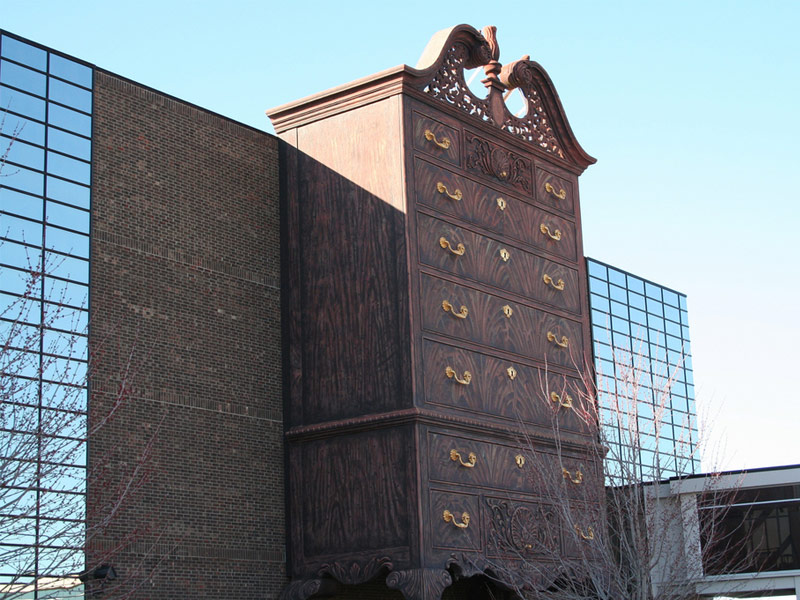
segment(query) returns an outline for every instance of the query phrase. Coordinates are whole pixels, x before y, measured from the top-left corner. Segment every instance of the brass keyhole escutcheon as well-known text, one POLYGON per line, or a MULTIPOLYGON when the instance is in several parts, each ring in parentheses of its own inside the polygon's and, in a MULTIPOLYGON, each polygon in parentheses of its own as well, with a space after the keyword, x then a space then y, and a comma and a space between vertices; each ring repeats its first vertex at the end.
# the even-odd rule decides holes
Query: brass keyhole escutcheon
POLYGON ((499 252, 500 255, 502 260, 506 262, 510 259, 510 255, 508 251, 504 248, 501 248, 499 252))
POLYGON ((517 373, 516 369, 512 366, 511 366, 506 369, 508 376, 511 380, 515 379, 517 375, 517 373))
POLYGON ((506 201, 501 197, 498 197, 496 201, 498 206, 502 212, 503 211, 504 211, 507 205, 506 201))
POLYGON ((513 310, 509 305, 505 305, 502 310, 503 310, 504 315, 508 318, 512 318, 511 317, 513 314, 513 310))
POLYGON ((515 457, 515 462, 518 468, 523 468, 525 463, 525 458, 522 454, 517 454, 515 457))

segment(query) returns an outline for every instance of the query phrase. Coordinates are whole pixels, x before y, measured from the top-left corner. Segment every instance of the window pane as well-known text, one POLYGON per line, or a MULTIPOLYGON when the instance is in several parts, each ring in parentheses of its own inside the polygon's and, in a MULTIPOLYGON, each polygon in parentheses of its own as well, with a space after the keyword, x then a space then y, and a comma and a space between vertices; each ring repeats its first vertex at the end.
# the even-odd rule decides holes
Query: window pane
POLYGON ((628 275, 627 278, 628 289, 632 291, 644 295, 644 282, 638 278, 628 275))
POLYGON ((646 295, 650 298, 657 299, 655 300, 661 301, 661 288, 650 283, 646 283, 645 286, 646 295))
POLYGON ((47 55, 46 51, 10 37, 2 35, 2 56, 25 64, 40 70, 45 71, 47 67, 47 55))
MULTIPOLYGON (((18 116, 6 111, 0 118, 0 132, 6 136, 40 145, 44 145, 44 125, 24 117, 18 116)), ((5 107, 1 100, 0 107, 5 107)), ((2 93, 2 88, 0 88, 0 93, 2 93)), ((4 145, 3 150, 7 147, 4 145)))
POLYGON ((53 226, 48 226, 46 235, 45 244, 47 248, 71 254, 77 256, 88 258, 89 246, 89 239, 88 235, 66 231, 53 226))
MULTIPOLYGON (((0 138, 0 153, 7 151, 7 161, 38 170, 44 170, 44 150, 40 148, 19 140, 11 140, 7 138, 0 138)), ((12 174, 14 169, 11 165, 5 165, 2 170, 12 174)))
POLYGON ((87 260, 55 254, 47 251, 45 261, 47 275, 84 283, 88 283, 89 271, 89 265, 87 260))
POLYGON ((28 94, 2 86, 0 86, 0 105, 3 109, 15 112, 42 121, 45 119, 45 101, 28 94))
POLYGON ((605 280, 607 279, 606 267, 597 263, 593 261, 589 260, 587 263, 589 275, 605 280))
POLYGON ((88 306, 88 285, 47 277, 44 282, 44 298, 53 303, 69 305, 73 307, 84 308, 88 306))
POLYGON ((90 167, 89 163, 69 157, 53 152, 47 152, 47 173, 56 175, 82 183, 86 184, 90 184, 90 167))
POLYGON ((44 383, 42 390, 42 405, 47 407, 64 411, 86 411, 87 407, 87 392, 86 388, 67 385, 63 385, 56 383, 44 383))
POLYGON ((606 283, 597 279, 591 277, 589 279, 590 291, 597 294, 608 297, 608 287, 606 283))
POLYGON ((49 198, 87 209, 90 207, 90 190, 88 187, 49 176, 46 178, 47 188, 46 196, 49 198))
POLYGON ((48 123, 86 136, 91 136, 91 117, 73 110, 55 104, 49 103, 49 110, 48 123))
POLYGON ((85 362, 66 358, 45 357, 43 360, 42 371, 42 378, 47 381, 61 383, 68 383, 76 385, 84 385, 86 380, 87 366, 85 362))
POLYGON ((608 269, 609 276, 608 281, 622 287, 626 287, 626 279, 625 274, 621 273, 621 272, 611 268, 608 269))
POLYGON ((91 68, 76 62, 54 54, 50 54, 50 74, 73 82, 88 88, 92 87, 92 73, 91 68))
POLYGON ((25 194, 6 188, 0 188, 0 210, 22 216, 41 221, 43 217, 43 201, 39 198, 25 194))
POLYGON ((41 263, 41 250, 36 248, 8 241, 4 241, 0 247, 0 263, 21 269, 39 271, 41 263))
POLYGON ((51 79, 49 85, 49 99, 62 103, 86 112, 91 112, 92 108, 92 94, 90 91, 57 79, 51 79))
POLYGON ((84 333, 88 324, 88 318, 86 310, 71 308, 45 303, 45 325, 51 328, 84 333))
POLYGON ((87 160, 91 160, 91 140, 61 130, 53 127, 49 127, 48 132, 48 148, 56 150, 87 160))
POLYGON ((610 294, 610 298, 619 302, 627 304, 627 294, 626 290, 617 286, 612 284, 613 285, 609 285, 610 294))
POLYGON ((0 79, 3 83, 35 94, 40 96, 44 96, 46 92, 46 75, 7 61, 3 60, 0 63, 0 79))
MULTIPOLYGON (((36 222, 1 213, 0 214, 0 237, 6 237, 16 241, 24 242, 33 245, 41 246, 42 236, 42 227, 41 223, 36 222)), ((0 254, 3 253, 2 245, 0 245, 0 254)))
POLYGON ((3 185, 33 194, 42 195, 43 191, 43 174, 35 172, 26 168, 10 165, 6 165, 4 169, 2 181, 3 185))
POLYGON ((88 233, 89 229, 89 212, 48 201, 46 206, 47 214, 47 223, 56 225, 88 233))
POLYGON ((86 337, 72 332, 65 332, 50 330, 44 330, 43 339, 43 351, 48 354, 54 354, 63 357, 72 358, 84 361, 88 359, 88 353, 86 337))

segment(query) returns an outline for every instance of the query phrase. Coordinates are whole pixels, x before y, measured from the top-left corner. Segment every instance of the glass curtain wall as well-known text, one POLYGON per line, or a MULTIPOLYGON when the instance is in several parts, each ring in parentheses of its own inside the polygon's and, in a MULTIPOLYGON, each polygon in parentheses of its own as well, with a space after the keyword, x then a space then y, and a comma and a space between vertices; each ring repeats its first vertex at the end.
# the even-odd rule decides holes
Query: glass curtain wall
POLYGON ((638 475, 647 481, 700 472, 699 458, 696 454, 698 436, 686 296, 587 257, 594 357, 602 422, 609 447, 609 462, 621 467, 638 469, 638 475))
POLYGON ((74 586, 77 580, 68 577, 84 569, 87 383, 88 350, 87 345, 90 224, 93 68, 9 34, 0 31, 0 157, 0 323, 0 571, 0 598, 21 595, 25 598, 53 597, 55 589, 74 586))

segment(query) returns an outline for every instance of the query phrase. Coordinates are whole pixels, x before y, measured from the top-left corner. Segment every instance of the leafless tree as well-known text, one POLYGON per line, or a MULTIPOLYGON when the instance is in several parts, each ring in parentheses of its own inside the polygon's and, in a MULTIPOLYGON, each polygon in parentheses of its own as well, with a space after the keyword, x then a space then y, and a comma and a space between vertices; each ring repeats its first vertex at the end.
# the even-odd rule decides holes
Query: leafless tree
POLYGON ((731 553, 718 552, 733 537, 730 528, 720 527, 737 491, 720 487, 716 476, 707 477, 701 493, 674 494, 681 481, 674 474, 688 473, 686 466, 698 449, 688 422, 674 426, 681 435, 667 434, 667 425, 674 427, 670 416, 670 394, 679 364, 661 376, 659 387, 646 403, 641 398, 642 374, 651 367, 645 357, 630 351, 616 351, 614 374, 598 373, 599 387, 593 377, 585 377, 586 394, 557 390, 557 396, 543 385, 540 397, 530 401, 545 402, 552 410, 552 434, 545 445, 533 430, 524 444, 532 486, 540 499, 538 513, 518 520, 515 538, 490 533, 495 555, 509 557, 492 565, 498 581, 510 586, 523 598, 534 600, 661 600, 692 600, 698 597, 696 585, 704 573, 758 570, 741 555, 730 565, 731 553), (642 467, 642 453, 663 440, 677 447, 672 459, 665 461, 657 451, 642 467), (577 418, 583 427, 581 435, 563 428, 564 421, 577 418), (714 506, 714 511, 697 509, 714 506))
MULTIPOLYGON (((92 553, 92 562, 87 564, 85 551, 112 523, 121 510, 150 477, 149 456, 157 430, 139 455, 123 466, 97 455, 87 464, 87 454, 92 439, 101 434, 130 399, 136 376, 135 359, 139 351, 135 340, 125 340, 122 352, 110 353, 123 359, 113 366, 118 387, 113 395, 95 408, 88 400, 88 384, 106 354, 102 345, 87 350, 86 324, 74 321, 76 303, 85 305, 86 299, 67 298, 66 291, 43 298, 43 281, 58 265, 38 252, 29 255, 27 269, 17 270, 0 267, 0 279, 15 281, 16 296, 4 296, 0 308, 0 566, 0 595, 1 599, 45 597, 52 598, 83 597, 86 592, 79 576, 88 579, 88 592, 102 588, 105 598, 114 597, 114 572, 107 567, 113 562, 114 548, 92 553)), ((13 167, 5 165, 18 130, 6 142, 0 158, 0 177, 14 177, 13 167)), ((119 543, 120 549, 140 532, 132 532, 119 543)))

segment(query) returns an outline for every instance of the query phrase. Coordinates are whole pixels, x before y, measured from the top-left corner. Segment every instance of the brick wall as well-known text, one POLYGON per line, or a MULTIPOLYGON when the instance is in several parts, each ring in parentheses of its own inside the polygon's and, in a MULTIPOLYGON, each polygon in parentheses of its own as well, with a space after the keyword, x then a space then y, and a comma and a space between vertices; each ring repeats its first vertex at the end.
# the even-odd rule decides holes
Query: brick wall
POLYGON ((278 159, 276 138, 98 70, 95 81, 94 155, 91 272, 91 421, 97 423, 114 408, 112 418, 89 438, 89 562, 108 561, 118 571, 120 587, 138 598, 275 598, 285 583, 282 419, 280 368, 278 159), (129 363, 133 386, 120 404, 116 400, 119 381, 129 363), (119 499, 125 500, 107 526, 100 525, 119 499), (119 491, 134 482, 134 492, 119 491))

